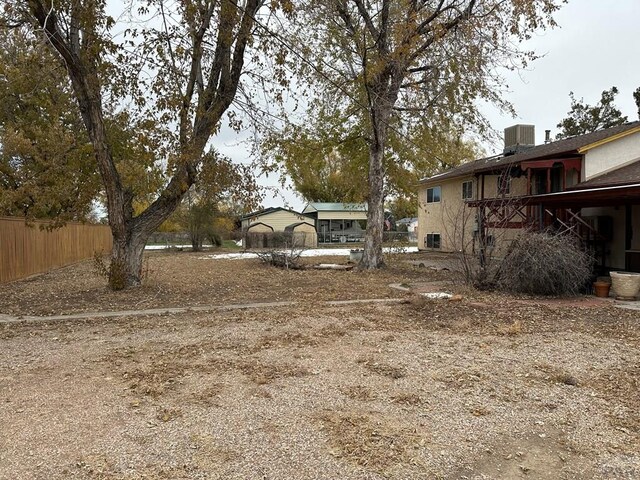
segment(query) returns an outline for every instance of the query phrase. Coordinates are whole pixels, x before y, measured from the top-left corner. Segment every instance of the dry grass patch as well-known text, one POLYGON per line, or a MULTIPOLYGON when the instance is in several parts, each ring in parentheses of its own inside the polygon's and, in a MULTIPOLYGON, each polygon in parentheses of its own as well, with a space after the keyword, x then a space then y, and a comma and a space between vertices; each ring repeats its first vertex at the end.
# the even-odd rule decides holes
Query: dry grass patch
POLYGON ((250 390, 250 396, 258 398, 271 399, 273 398, 273 395, 265 388, 261 386, 258 386, 250 390))
POLYGON ((176 467, 161 465, 147 465, 133 473, 126 473, 118 466, 118 462, 108 459, 105 455, 89 455, 75 462, 66 472, 72 476, 67 478, 86 478, 92 480, 137 480, 141 479, 150 480, 167 480, 193 478, 197 473, 198 469, 191 465, 183 465, 176 467))
POLYGON ((262 350, 274 348, 282 348, 287 347, 298 348, 318 345, 318 341, 310 337, 299 332, 284 332, 280 334, 264 336, 253 346, 251 350, 254 353, 262 350))
POLYGON ((413 392, 400 392, 390 397, 393 403, 410 406, 418 406, 422 404, 423 400, 419 395, 413 392))
POLYGON ((563 369, 547 363, 534 365, 536 370, 542 373, 542 379, 548 382, 572 386, 578 386, 579 384, 578 380, 575 376, 563 369))
MULTIPOLYGON (((126 364, 122 366, 123 371, 122 378, 128 382, 129 389, 136 394, 156 398, 180 385, 184 377, 194 372, 202 374, 225 371, 236 367, 236 361, 219 357, 207 358, 199 362, 179 361, 185 359, 178 359, 160 355, 145 364, 138 360, 130 360, 135 365, 143 365, 128 371, 126 364)), ((123 365, 116 363, 118 366, 123 365)))
MULTIPOLYGON (((181 476, 171 477, 168 478, 197 478, 198 472, 203 470, 211 472, 216 472, 224 469, 227 464, 241 457, 237 452, 229 448, 217 445, 214 439, 208 435, 194 435, 191 439, 191 447, 194 452, 193 460, 197 467, 192 474, 185 477, 181 476)), ((225 477, 216 477, 220 479, 225 477)))
POLYGON ((472 415, 477 417, 484 416, 491 414, 491 410, 488 408, 484 406, 477 406, 470 409, 470 412, 472 415))
POLYGON ((193 393, 191 397, 191 403, 199 404, 207 407, 216 406, 220 406, 219 401, 221 397, 225 390, 225 386, 220 383, 212 383, 203 389, 199 391, 193 393))
POLYGON ((340 390, 344 395, 354 400, 363 401, 372 401, 376 399, 377 395, 371 388, 366 386, 355 385, 353 386, 342 387, 340 390))
POLYGON ((623 431, 630 432, 635 432, 635 443, 640 445, 640 364, 629 365, 624 368, 613 368, 605 371, 585 382, 585 386, 594 389, 606 398, 611 403, 620 405, 622 408, 617 408, 608 416, 613 426, 623 431))
POLYGON ((177 418, 182 417, 183 414, 181 408, 159 407, 156 414, 156 419, 165 423, 173 420, 177 418))
POLYGON ((483 374, 477 371, 470 369, 454 368, 438 374, 434 376, 434 379, 444 383, 451 388, 469 388, 473 387, 479 383, 485 378, 483 374))
POLYGON ((402 367, 390 365, 386 363, 377 361, 371 357, 361 357, 356 360, 356 362, 368 370, 379 375, 395 379, 399 379, 406 376, 406 369, 402 367))
POLYGON ((521 334, 523 325, 522 320, 517 319, 513 323, 499 327, 497 332, 502 335, 513 336, 521 334))
POLYGON ((173 365, 152 366, 146 369, 142 368, 124 372, 122 376, 124 380, 128 381, 128 387, 130 391, 138 395, 157 398, 173 387, 177 379, 183 376, 188 367, 184 365, 175 364, 173 365))
POLYGON ((415 452, 425 441, 411 429, 403 426, 393 424, 375 414, 363 413, 343 413, 329 412, 319 416, 324 431, 328 434, 331 455, 374 471, 382 472, 396 465, 403 464, 415 464, 415 452))
POLYGON ((247 362, 238 365, 239 370, 250 378, 254 382, 259 385, 263 385, 268 384, 278 379, 290 377, 302 377, 311 374, 307 369, 298 365, 288 363, 272 364, 265 364, 255 360, 247 362))
POLYGON ((316 336, 324 338, 337 338, 345 336, 349 331, 345 328, 340 326, 332 323, 323 327, 317 331, 316 336))

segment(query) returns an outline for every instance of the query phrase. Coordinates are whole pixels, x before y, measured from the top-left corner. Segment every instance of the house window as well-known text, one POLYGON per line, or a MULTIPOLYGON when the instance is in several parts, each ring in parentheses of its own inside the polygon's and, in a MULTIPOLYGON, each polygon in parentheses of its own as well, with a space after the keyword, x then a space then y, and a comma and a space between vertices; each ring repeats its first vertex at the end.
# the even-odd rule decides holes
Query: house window
POLYGON ((503 172, 498 176, 497 183, 497 191, 499 195, 505 195, 510 193, 511 178, 508 172, 503 172))
POLYGON ((464 200, 468 200, 473 198, 473 181, 466 181, 462 183, 462 199, 464 200))
POLYGON ((430 233, 426 235, 426 239, 425 243, 427 248, 432 248, 437 249, 441 248, 441 235, 438 233, 430 233))
POLYGON ((442 187, 438 186, 436 187, 428 188, 427 191, 427 200, 426 198, 427 203, 439 203, 441 199, 441 188, 442 187))

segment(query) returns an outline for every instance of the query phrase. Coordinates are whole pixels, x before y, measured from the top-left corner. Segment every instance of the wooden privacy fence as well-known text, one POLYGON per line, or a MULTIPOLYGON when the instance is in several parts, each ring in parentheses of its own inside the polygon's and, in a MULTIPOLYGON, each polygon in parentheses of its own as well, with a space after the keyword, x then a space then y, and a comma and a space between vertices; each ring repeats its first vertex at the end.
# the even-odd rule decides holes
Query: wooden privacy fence
POLYGON ((112 245, 112 238, 110 228, 104 225, 92 225, 73 222, 67 224, 63 227, 50 231, 43 229, 48 223, 43 221, 33 221, 31 225, 26 225, 23 218, 0 217, 0 284, 67 265, 93 256, 95 252, 110 252, 112 245))

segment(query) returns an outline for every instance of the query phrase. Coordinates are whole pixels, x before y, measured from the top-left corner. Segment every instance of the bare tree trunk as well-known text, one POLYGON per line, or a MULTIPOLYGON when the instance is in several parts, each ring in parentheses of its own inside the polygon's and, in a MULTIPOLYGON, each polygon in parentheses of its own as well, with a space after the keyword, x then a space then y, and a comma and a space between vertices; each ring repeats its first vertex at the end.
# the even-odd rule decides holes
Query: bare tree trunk
POLYGON ((113 245, 109 275, 109 285, 114 290, 120 290, 126 288, 140 285, 142 280, 142 269, 144 249, 149 236, 153 232, 149 232, 145 235, 138 235, 132 236, 130 231, 126 237, 117 237, 114 231, 113 245))
POLYGON ((364 250, 362 259, 360 263, 360 268, 369 269, 376 269, 384 266, 383 252, 382 250, 384 226, 384 186, 383 145, 373 144, 370 149, 369 168, 369 189, 367 219, 367 225, 364 250))

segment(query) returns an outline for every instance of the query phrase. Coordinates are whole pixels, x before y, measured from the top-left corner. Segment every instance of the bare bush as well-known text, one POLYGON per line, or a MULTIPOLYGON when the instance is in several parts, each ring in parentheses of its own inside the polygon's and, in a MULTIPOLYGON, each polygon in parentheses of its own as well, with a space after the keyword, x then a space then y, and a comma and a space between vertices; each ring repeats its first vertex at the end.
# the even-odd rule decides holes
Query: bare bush
POLYGON ((499 268, 500 258, 493 255, 497 245, 507 245, 507 229, 491 228, 484 231, 478 228, 478 213, 472 209, 462 205, 448 206, 443 203, 443 239, 447 249, 455 252, 455 256, 451 258, 449 268, 461 276, 460 280, 465 283, 481 290, 487 290, 495 287, 495 275, 499 268))
POLYGON ((542 295, 566 295, 577 294, 589 280, 592 272, 593 260, 590 254, 581 249, 577 239, 568 235, 546 232, 535 233, 526 231, 512 242, 504 259, 500 262, 499 269, 496 275, 496 285, 499 289, 512 292, 542 295))
POLYGON ((271 249, 254 253, 262 260, 262 261, 270 265, 287 269, 302 269, 303 267, 300 263, 300 258, 305 248, 292 243, 292 245, 282 249, 271 249))

